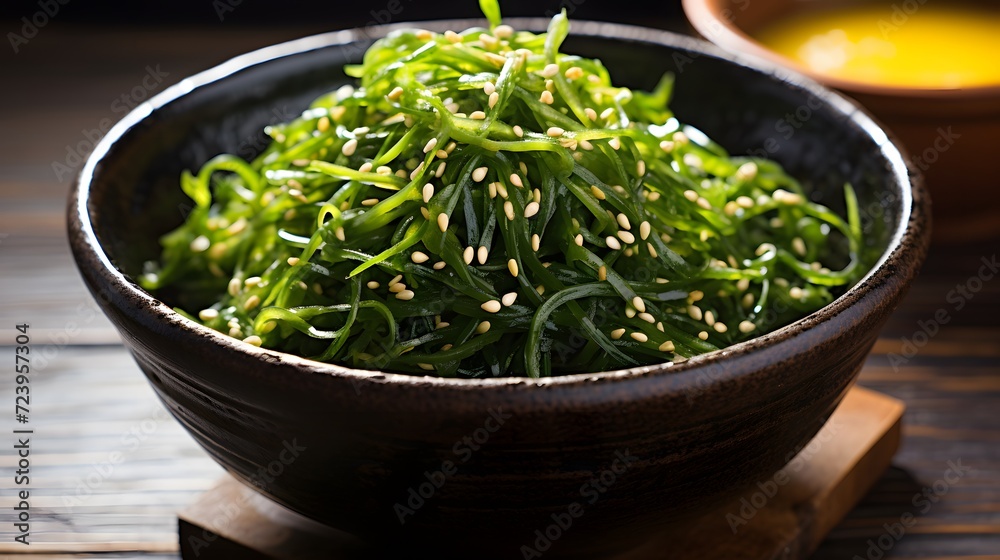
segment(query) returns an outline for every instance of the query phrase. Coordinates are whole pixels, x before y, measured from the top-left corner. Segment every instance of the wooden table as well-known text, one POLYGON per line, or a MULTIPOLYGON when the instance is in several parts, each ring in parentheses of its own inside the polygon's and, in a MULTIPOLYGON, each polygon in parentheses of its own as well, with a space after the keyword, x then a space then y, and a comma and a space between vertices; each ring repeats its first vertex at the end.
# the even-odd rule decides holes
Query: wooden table
MULTIPOLYGON (((73 558, 99 553, 101 557, 176 558, 176 513, 214 482, 221 471, 165 413, 110 326, 91 301, 77 275, 64 238, 64 201, 71 174, 54 163, 78 170, 72 151, 84 150, 104 119, 116 120, 131 96, 144 96, 143 78, 155 91, 240 52, 318 30, 304 28, 268 30, 228 27, 130 32, 113 29, 60 27, 55 24, 42 30, 17 56, 3 49, 4 84, 0 96, 0 345, 11 345, 16 323, 29 322, 35 362, 32 389, 32 541, 50 543, 29 547, 35 558, 73 558)), ((890 549, 883 558, 1000 558, 1000 321, 1000 279, 976 281, 983 259, 992 260, 1000 248, 1000 239, 935 247, 921 277, 885 331, 861 375, 861 384, 906 401, 903 444, 894 464, 869 495, 829 537, 816 554, 816 559, 878 558, 869 541, 890 549), (944 477, 951 463, 969 467, 954 484, 934 484, 944 477), (886 530, 909 513, 916 519, 899 539, 886 530), (971 299, 955 297, 956 284, 979 288, 971 299)), ((12 428, 13 375, 0 376, 3 439, 0 443, 0 556, 6 558, 12 538, 12 428)), ((0 346, 1 355, 13 356, 11 346, 0 346)))

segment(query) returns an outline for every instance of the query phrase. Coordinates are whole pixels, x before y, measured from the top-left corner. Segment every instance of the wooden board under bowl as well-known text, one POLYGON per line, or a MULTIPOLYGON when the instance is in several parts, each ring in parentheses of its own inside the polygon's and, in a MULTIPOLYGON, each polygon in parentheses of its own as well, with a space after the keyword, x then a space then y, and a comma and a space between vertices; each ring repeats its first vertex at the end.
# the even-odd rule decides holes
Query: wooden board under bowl
MULTIPOLYGON (((866 493, 889 466, 900 442, 900 423, 905 407, 899 400, 855 386, 816 437, 782 469, 773 476, 748 487, 724 507, 683 524, 665 527, 662 533, 638 547, 607 560, 659 560, 666 557, 676 560, 796 560, 806 558, 866 493)), ((351 536, 318 524, 277 505, 227 475, 179 516, 179 538, 183 558, 206 560, 238 559, 309 560, 351 560, 372 557, 361 542, 351 536)))

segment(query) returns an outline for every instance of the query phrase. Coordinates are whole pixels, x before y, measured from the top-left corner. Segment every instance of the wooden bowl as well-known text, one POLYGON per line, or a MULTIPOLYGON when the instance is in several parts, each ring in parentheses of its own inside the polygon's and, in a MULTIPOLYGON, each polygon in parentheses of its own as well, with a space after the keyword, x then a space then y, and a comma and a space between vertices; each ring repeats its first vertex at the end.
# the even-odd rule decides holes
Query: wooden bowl
MULTIPOLYGON (((187 320, 133 282, 144 261, 158 255, 157 237, 181 223, 187 206, 178 184, 179 174, 222 152, 234 152, 259 143, 261 128, 278 114, 294 115, 318 95, 347 82, 341 65, 357 61, 372 39, 397 27, 335 32, 255 51, 180 82, 125 117, 98 145, 75 184, 68 206, 69 236, 80 273, 169 410, 220 465, 273 500, 322 523, 380 542, 414 543, 466 557, 521 557, 521 547, 547 546, 538 534, 555 541, 547 555, 581 557, 630 548, 668 521, 711 507, 745 483, 769 477, 818 431, 852 383, 885 320, 902 297, 924 257, 929 237, 929 202, 919 180, 879 127, 852 103, 810 81, 778 69, 761 68, 697 40, 650 29, 575 21, 565 51, 603 58, 618 82, 651 89, 663 71, 679 73, 673 106, 679 118, 697 126, 737 154, 765 146, 821 200, 842 211, 842 184, 852 182, 860 197, 870 251, 879 262, 861 282, 818 313, 759 338, 679 364, 534 380, 515 378, 464 380, 353 370, 254 347, 187 320), (790 139, 773 136, 772 122, 811 99, 815 115, 790 139)), ((434 30, 464 29, 477 21, 421 23, 434 30)), ((511 20, 516 28, 544 29, 544 20, 511 20)))
MULTIPOLYGON (((1000 232, 1000 175, 994 166, 994 146, 1000 134, 1000 84, 962 89, 938 89, 876 85, 819 74, 773 51, 753 38, 755 32, 773 21, 803 11, 832 5, 863 2, 863 0, 828 0, 824 2, 804 2, 797 0, 683 0, 683 8, 693 27, 703 36, 728 52, 746 54, 791 67, 826 85, 846 93, 872 112, 901 142, 912 157, 913 165, 923 173, 935 203, 935 237, 943 241, 988 238, 1000 232)), ((996 4, 983 0, 981 4, 996 9, 996 4)), ((893 13, 887 2, 887 17, 893 13)))

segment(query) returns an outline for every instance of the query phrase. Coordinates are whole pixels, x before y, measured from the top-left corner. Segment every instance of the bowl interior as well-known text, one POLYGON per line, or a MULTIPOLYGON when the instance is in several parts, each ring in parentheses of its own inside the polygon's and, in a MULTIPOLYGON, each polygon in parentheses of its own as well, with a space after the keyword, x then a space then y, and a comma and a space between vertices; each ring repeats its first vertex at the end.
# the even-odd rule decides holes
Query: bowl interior
MULTIPOLYGON (((866 239, 872 263, 884 252, 906 224, 902 218, 909 194, 901 181, 902 160, 882 132, 852 104, 800 77, 775 68, 773 76, 732 61, 706 43, 662 32, 587 22, 573 22, 573 35, 565 42, 564 51, 602 59, 616 82, 638 89, 652 89, 665 71, 677 75, 671 108, 682 122, 695 126, 734 154, 764 156, 776 160, 801 181, 813 199, 843 213, 843 185, 850 182, 857 190, 868 235, 866 239)), ((373 39, 351 32, 338 32, 273 47, 243 57, 176 85, 137 110, 143 113, 113 146, 114 156, 102 158, 89 194, 89 211, 96 235, 111 261, 128 277, 141 273, 144 262, 159 255, 158 237, 181 223, 192 205, 178 187, 182 170, 195 170, 218 153, 233 153, 250 159, 266 146, 263 126, 293 118, 318 95, 352 81, 341 71, 344 64, 358 62, 373 39)), ((423 25, 434 29, 463 28, 476 22, 458 21, 423 25)), ((543 29, 546 20, 510 21, 519 28, 543 29)))

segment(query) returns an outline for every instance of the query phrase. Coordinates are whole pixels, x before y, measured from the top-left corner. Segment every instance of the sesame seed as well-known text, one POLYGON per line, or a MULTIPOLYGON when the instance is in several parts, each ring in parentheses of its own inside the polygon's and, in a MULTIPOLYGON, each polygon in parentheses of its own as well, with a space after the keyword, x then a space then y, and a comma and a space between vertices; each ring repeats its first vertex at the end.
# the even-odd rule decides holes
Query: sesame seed
POLYGON ((704 341, 708 339, 708 332, 706 331, 702 331, 698 333, 698 338, 704 341))
POLYGON ((330 125, 330 119, 326 116, 322 116, 317 122, 317 130, 321 132, 325 132, 329 129, 330 125))
POLYGON ((652 243, 646 243, 647 249, 650 254, 652 258, 657 258, 658 254, 655 248, 652 243))
POLYGON ((600 118, 605 120, 611 117, 614 113, 614 108, 610 107, 608 107, 600 114, 600 118))
POLYGON ((254 276, 248 278, 244 280, 244 285, 248 288, 252 288, 258 286, 261 282, 262 278, 258 276, 254 276))
POLYGON ((442 321, 437 324, 435 328, 438 329, 442 329, 446 328, 450 326, 450 323, 442 321))
POLYGON ((631 307, 626 307, 624 312, 625 312, 626 317, 631 318, 635 317, 636 313, 636 310, 631 307))
POLYGON ((657 348, 663 352, 673 352, 675 349, 674 343, 668 339, 657 348))
POLYGON ((434 194, 435 190, 434 185, 428 183, 423 186, 422 193, 424 203, 429 203, 434 194))
POLYGON ((392 170, 390 167, 386 166, 378 166, 380 167, 376 168, 376 173, 384 176, 392 174, 392 170))
POLYGON ((483 166, 475 169, 471 175, 472 179, 477 183, 483 181, 488 171, 488 167, 483 166))
POLYGON ((490 49, 494 49, 499 45, 499 40, 490 34, 483 33, 479 35, 479 39, 483 44, 485 48, 490 49))
POLYGON ((771 228, 776 229, 783 227, 784 221, 779 217, 774 217, 769 220, 769 224, 771 228))
POLYGON ((619 225, 626 230, 630 230, 631 226, 627 216, 622 213, 620 213, 615 217, 619 225))
POLYGON ((466 264, 471 264, 475 256, 475 250, 471 246, 467 246, 463 253, 463 259, 466 264))
POLYGON ((646 173, 646 165, 644 161, 640 159, 637 163, 637 173, 640 177, 645 175, 646 173))
POLYGON ((491 182, 488 186, 489 195, 491 199, 495 199, 497 195, 497 183, 495 182, 491 182))
POLYGON ((782 189, 776 189, 772 195, 772 196, 775 201, 790 205, 801 204, 803 201, 803 197, 798 194, 789 192, 782 189))
POLYGON ((536 291, 538 295, 543 295, 545 291, 545 289, 544 285, 539 285, 535 287, 535 291, 536 291))
POLYGON ((639 342, 644 343, 648 341, 648 336, 641 332, 630 332, 630 337, 639 342))
POLYGON ((262 343, 262 339, 256 335, 252 335, 243 339, 243 342, 250 344, 257 347, 260 347, 262 343))
POLYGON ((447 40, 453 44, 462 42, 464 37, 450 30, 446 30, 444 34, 447 40))
POLYGON ((611 146, 616 151, 620 149, 621 145, 619 137, 615 137, 610 140, 609 141, 609 146, 611 146))
POLYGON ((219 314, 217 310, 209 308, 201 310, 198 315, 202 321, 210 321, 218 318, 219 314))
POLYGON ((753 322, 746 320, 740 322, 738 326, 738 330, 742 333, 746 334, 751 332, 755 330, 756 326, 753 322))
POLYGON ((477 110, 477 111, 472 112, 468 117, 474 120, 483 120, 487 117, 485 113, 486 112, 477 110))
POLYGON ((380 283, 376 281, 373 280, 368 282, 366 284, 368 288, 374 290, 379 288, 380 287, 380 283))
POLYGON ((367 173, 371 171, 373 167, 373 166, 372 162, 365 162, 359 167, 358 171, 362 173, 367 173))
POLYGON ((431 138, 425 145, 423 149, 423 153, 428 153, 432 151, 436 146, 438 141, 437 138, 431 138))
POLYGON ((758 166, 753 162, 747 162, 739 167, 736 172, 736 178, 742 181, 748 181, 753 179, 758 174, 758 166))
POLYGON ((516 187, 523 188, 523 183, 519 175, 515 174, 511 174, 510 178, 510 182, 516 186, 516 187))
POLYGON ((672 152, 674 148, 674 142, 665 140, 659 143, 659 148, 666 153, 672 152))
POLYGON ((437 223, 439 228, 442 232, 446 232, 449 224, 449 215, 442 213, 437 215, 437 223))
POLYGON ((543 90, 538 100, 543 103, 551 105, 554 101, 554 98, 551 92, 547 90, 543 90))
POLYGON ((523 137, 523 128, 518 125, 514 125, 513 130, 514 134, 518 137, 523 137))
POLYGON ((635 296, 632 300, 632 305, 640 312, 645 312, 646 308, 643 300, 639 296, 635 296))
POLYGON ((429 256, 424 253, 420 251, 416 251, 411 254, 411 259, 414 263, 421 264, 429 260, 429 256))
POLYGON ((720 322, 716 322, 714 325, 714 329, 719 333, 723 333, 727 332, 728 328, 725 323, 720 322))
POLYGON ((534 216, 538 213, 540 207, 537 202, 532 201, 525 207, 524 214, 524 218, 530 218, 534 216))
POLYGON ((620 239, 627 244, 635 243, 635 237, 632 233, 622 230, 618 230, 617 234, 620 239))
POLYGON ((499 25, 493 29, 493 35, 498 38, 502 39, 511 37, 514 33, 514 29, 508 25, 499 25))
POLYGON ((698 197, 697 202, 696 200, 697 205, 703 209, 708 210, 712 209, 712 207, 708 200, 703 197, 698 197))
POLYGON ((518 296, 517 292, 509 292, 502 297, 501 300, 504 306, 510 306, 514 304, 518 296))
POLYGON ((434 370, 435 369, 433 365, 426 363, 417 363, 418 367, 419 367, 423 370, 428 371, 434 370))
POLYGON ((574 66, 566 70, 564 74, 567 79, 573 80, 577 79, 583 76, 584 74, 583 70, 579 67, 574 66))
POLYGON ((642 320, 647 322, 651 324, 655 323, 655 318, 649 313, 645 312, 641 312, 636 316, 642 320))
POLYGON ((227 291, 232 296, 236 296, 239 292, 242 286, 242 282, 237 278, 233 278, 229 281, 227 291))
POLYGON ((589 141, 585 140, 580 140, 579 143, 580 148, 587 151, 593 150, 593 146, 589 141))
POLYGON ((403 88, 398 86, 391 90, 387 97, 387 98, 394 101, 399 99, 404 92, 403 88))
POLYGON ((445 261, 438 261, 432 265, 432 268, 436 270, 441 270, 445 268, 447 264, 445 261))
POLYGON ((396 284, 401 282, 402 278, 404 277, 400 274, 399 274, 395 276, 388 282, 388 286, 391 287, 396 284))
POLYGON ((338 226, 335 230, 335 236, 341 241, 345 241, 346 239, 346 234, 344 229, 342 226, 338 226))
POLYGON ((508 269, 512 276, 516 278, 518 275, 518 265, 516 259, 509 259, 508 264, 508 269))
POLYGON ((421 172, 425 163, 421 160, 412 171, 409 175, 409 178, 411 181, 416 179, 416 178, 421 172))
POLYGON ((613 330, 610 334, 612 339, 614 340, 618 340, 625 334, 626 330, 627 329, 621 328, 613 330))
POLYGON ((802 299, 805 295, 805 291, 796 286, 789 289, 789 296, 795 299, 802 299))
POLYGON ((741 303, 744 308, 749 308, 753 306, 754 300, 755 298, 753 293, 748 293, 743 296, 741 303))
POLYGON ((678 131, 673 134, 672 138, 675 144, 682 145, 689 143, 689 138, 684 132, 678 131))
POLYGON ((607 277, 607 269, 605 265, 603 265, 599 267, 598 272, 598 277, 599 281, 606 281, 607 277))
POLYGON ((538 234, 533 234, 531 238, 531 244, 533 251, 537 252, 539 250, 540 244, 540 238, 538 234))
POLYGON ((244 304, 245 311, 249 311, 255 308, 259 305, 261 301, 260 297, 255 294, 248 297, 244 304))
POLYGON ((736 202, 740 207, 745 208, 750 208, 754 206, 754 202, 753 199, 747 196, 739 196, 736 200, 736 202))
POLYGON ((436 171, 435 172, 435 177, 440 178, 443 174, 445 170, 446 166, 446 162, 442 161, 441 161, 436 171))
POLYGON ((422 30, 422 29, 415 32, 416 38, 423 41, 427 41, 433 38, 433 33, 428 30, 422 30))
POLYGON ((577 234, 574 238, 574 243, 579 246, 583 246, 584 240, 582 234, 577 234))
POLYGON ((486 95, 491 95, 496 92, 496 88, 494 83, 490 81, 486 81, 483 86, 483 90, 486 95))
POLYGON ((413 299, 414 295, 414 291, 406 289, 400 292, 396 293, 395 298, 404 301, 408 301, 413 299))
POLYGON ((533 201, 540 204, 541 200, 541 193, 540 189, 536 188, 532 190, 533 197, 533 201))
POLYGON ((562 136, 565 132, 563 128, 553 126, 547 129, 546 134, 551 137, 557 137, 562 136))
POLYGON ((504 212, 508 220, 509 221, 513 221, 515 218, 512 202, 508 200, 508 201, 504 202, 503 209, 504 207, 504 212))
POLYGON ((593 121, 597 121, 598 116, 595 110, 587 106, 584 110, 585 115, 587 116, 589 120, 593 121))
POLYGON ((490 330, 491 324, 489 321, 482 321, 477 325, 476 332, 479 334, 484 334, 490 330))
POLYGON ((189 246, 192 252, 202 252, 206 250, 210 247, 211 243, 209 239, 203 235, 200 235, 191 241, 189 246))
POLYGON ((697 200, 701 197, 699 197, 698 193, 692 190, 686 190, 683 194, 686 199, 692 202, 698 201, 697 200))
POLYGON ((617 239, 611 236, 607 236, 605 240, 608 247, 613 250, 617 250, 621 249, 621 245, 617 239))
POLYGON ((440 159, 445 159, 450 155, 447 151, 442 149, 438 149, 435 153, 434 156, 440 159))
POLYGON ((373 206, 379 203, 379 199, 377 198, 368 198, 370 199, 366 199, 361 202, 362 206, 364 206, 368 207, 373 206))
POLYGON ((801 256, 805 256, 807 249, 803 240, 801 237, 795 237, 792 241, 792 248, 797 254, 801 256))
POLYGON ((358 145, 358 140, 353 138, 345 142, 341 150, 344 156, 352 156, 355 152, 358 145))
POLYGON ((427 208, 425 207, 420 207, 420 211, 423 217, 428 220, 430 219, 430 214, 427 208))
POLYGON ((494 91, 493 93, 489 94, 488 102, 488 106, 491 110, 496 105, 499 99, 499 93, 494 91))
POLYGON ((697 306, 693 305, 689 305, 687 309, 688 315, 693 319, 697 321, 703 319, 703 314, 701 309, 697 306))
POLYGON ((599 200, 605 200, 606 196, 604 192, 599 188, 595 185, 591 185, 591 190, 592 194, 599 200))
POLYGON ((491 300, 481 304, 481 308, 485 311, 491 313, 498 313, 501 309, 501 302, 496 300, 491 300))
POLYGON ((539 73, 542 77, 546 78, 550 78, 559 72, 559 65, 552 63, 546 65, 539 73))
POLYGON ((477 253, 477 258, 479 263, 484 265, 487 261, 489 252, 488 248, 484 246, 479 246, 477 253))
POLYGON ((705 323, 709 326, 713 326, 716 322, 716 320, 713 312, 709 310, 704 312, 704 319, 705 323))

